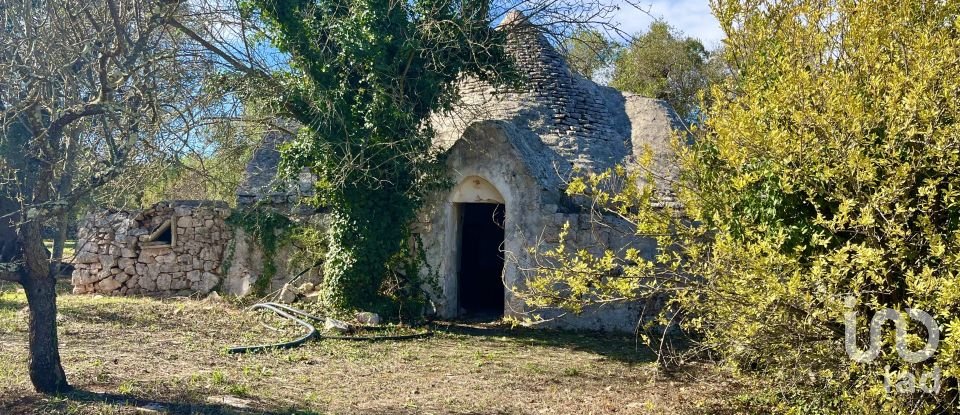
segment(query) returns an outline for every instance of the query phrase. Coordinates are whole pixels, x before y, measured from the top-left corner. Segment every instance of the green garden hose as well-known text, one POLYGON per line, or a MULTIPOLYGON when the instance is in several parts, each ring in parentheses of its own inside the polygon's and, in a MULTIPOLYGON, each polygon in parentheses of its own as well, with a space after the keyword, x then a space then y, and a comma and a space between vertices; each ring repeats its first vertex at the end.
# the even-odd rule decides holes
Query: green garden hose
MULTIPOLYGON (((251 307, 251 310, 262 309, 271 311, 282 317, 294 322, 308 330, 306 334, 296 339, 289 341, 269 344, 231 347, 226 350, 229 354, 239 354, 280 349, 291 349, 301 345, 313 338, 339 340, 374 341, 406 340, 429 337, 434 333, 429 329, 422 332, 403 335, 359 336, 321 335, 317 330, 308 320, 323 322, 327 319, 312 315, 301 310, 282 304, 269 302, 256 304, 251 307)), ((365 330, 383 330, 383 327, 371 326, 357 326, 365 330)))

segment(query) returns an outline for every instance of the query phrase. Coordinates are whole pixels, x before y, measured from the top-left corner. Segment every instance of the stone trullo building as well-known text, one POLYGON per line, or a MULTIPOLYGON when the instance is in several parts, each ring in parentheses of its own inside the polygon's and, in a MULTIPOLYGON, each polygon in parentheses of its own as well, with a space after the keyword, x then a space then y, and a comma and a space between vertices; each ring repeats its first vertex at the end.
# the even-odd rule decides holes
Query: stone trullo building
MULTIPOLYGON (((495 94, 491 86, 465 79, 461 84, 462 104, 451 114, 437 114, 432 121, 439 135, 436 145, 447 152, 447 169, 454 188, 437 196, 423 212, 416 228, 425 244, 427 262, 439 274, 441 291, 433 294, 439 316, 453 318, 468 315, 522 315, 527 311, 509 288, 522 286, 536 262, 528 247, 550 248, 565 221, 573 227, 571 244, 596 251, 608 246, 618 248, 630 243, 652 253, 654 245, 592 224, 588 216, 576 202, 565 196, 565 180, 576 166, 584 171, 599 171, 627 162, 645 150, 652 151, 662 178, 671 176, 666 160, 674 130, 683 125, 666 102, 625 93, 599 85, 572 72, 558 51, 518 14, 512 14, 501 25, 511 24, 508 49, 529 81, 523 91, 495 94)), ((305 175, 284 194, 271 185, 278 157, 274 148, 282 136, 270 135, 265 146, 257 153, 247 169, 248 182, 239 190, 242 203, 260 202, 275 206, 286 206, 301 192, 310 192, 309 177, 305 175)), ((564 327, 633 331, 641 305, 634 307, 612 307, 558 319, 552 323, 564 327)))
MULTIPOLYGON (((599 251, 606 247, 620 248, 628 244, 653 253, 653 242, 634 239, 607 226, 595 226, 579 203, 565 196, 565 181, 577 167, 583 171, 599 171, 630 161, 644 151, 652 151, 660 178, 672 175, 666 160, 674 130, 683 126, 666 102, 624 93, 596 84, 574 73, 547 40, 515 13, 503 21, 510 26, 508 50, 529 81, 522 91, 495 94, 492 87, 470 80, 461 81, 462 104, 450 114, 437 114, 432 121, 438 133, 436 145, 447 153, 447 171, 454 187, 433 197, 414 226, 421 236, 429 266, 438 274, 440 291, 432 293, 440 317, 523 315, 528 311, 511 289, 523 286, 538 258, 528 248, 555 246, 561 225, 571 223, 570 243, 576 247, 599 251)), ((90 231, 91 238, 98 238, 96 254, 85 259, 92 263, 79 267, 73 278, 81 292, 146 293, 220 290, 224 293, 246 295, 263 272, 263 252, 249 236, 234 228, 225 241, 221 216, 185 207, 146 224, 141 220, 136 231, 127 231, 128 216, 92 219, 96 226, 122 228, 126 239, 137 248, 109 239, 120 233, 104 229, 90 231), (169 218, 178 225, 172 230, 191 233, 189 246, 186 238, 171 242, 169 247, 150 246, 152 238, 164 237, 161 222, 169 218), (188 252, 191 261, 167 265, 167 252, 188 252), (197 250, 197 235, 204 240, 217 247, 197 250), (189 214, 193 219, 177 219, 189 214)), ((323 216, 296 203, 301 197, 312 194, 313 184, 309 174, 302 175, 296 183, 274 183, 279 156, 275 148, 286 136, 271 132, 248 165, 243 185, 238 190, 239 206, 260 205, 297 217, 323 216)), ((550 323, 562 327, 633 331, 642 303, 634 306, 611 307, 558 318, 550 323)), ((282 268, 268 287, 278 289, 300 270, 282 268)), ((315 283, 323 277, 313 272, 306 279, 315 283)))

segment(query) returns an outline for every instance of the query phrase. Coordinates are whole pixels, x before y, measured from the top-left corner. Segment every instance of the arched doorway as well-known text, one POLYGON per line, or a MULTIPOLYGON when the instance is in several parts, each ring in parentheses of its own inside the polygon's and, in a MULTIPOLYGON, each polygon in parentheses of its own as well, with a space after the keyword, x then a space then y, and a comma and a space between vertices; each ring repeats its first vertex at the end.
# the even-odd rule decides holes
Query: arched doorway
POLYGON ((506 202, 498 190, 488 181, 477 176, 466 177, 454 190, 452 197, 459 231, 457 245, 457 297, 460 317, 483 319, 498 319, 503 316, 505 291, 502 275, 504 267, 504 251, 506 202))

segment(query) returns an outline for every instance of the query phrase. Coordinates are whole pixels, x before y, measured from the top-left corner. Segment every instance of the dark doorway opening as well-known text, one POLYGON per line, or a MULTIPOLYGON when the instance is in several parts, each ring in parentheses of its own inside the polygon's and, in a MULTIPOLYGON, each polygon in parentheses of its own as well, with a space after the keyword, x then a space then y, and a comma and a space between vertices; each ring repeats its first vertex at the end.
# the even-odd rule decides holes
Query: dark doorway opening
POLYGON ((461 222, 461 231, 458 293, 461 318, 497 319, 503 316, 505 291, 502 276, 504 264, 504 256, 502 251, 504 239, 504 204, 471 203, 460 204, 461 222))

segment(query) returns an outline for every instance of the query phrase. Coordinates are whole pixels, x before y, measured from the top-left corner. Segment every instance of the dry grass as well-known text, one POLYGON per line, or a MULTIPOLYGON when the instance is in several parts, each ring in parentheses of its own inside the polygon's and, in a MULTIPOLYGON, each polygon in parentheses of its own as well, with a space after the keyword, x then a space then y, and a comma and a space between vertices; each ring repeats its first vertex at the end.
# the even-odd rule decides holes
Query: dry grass
POLYGON ((439 325, 433 338, 399 342, 314 341, 296 350, 241 356, 223 354, 223 346, 268 341, 279 334, 260 324, 262 318, 224 302, 60 295, 60 349, 69 378, 79 391, 61 397, 46 397, 32 393, 25 371, 26 347, 25 296, 9 285, 0 288, 0 413, 107 414, 139 413, 154 410, 170 413, 383 414, 505 414, 696 413, 737 412, 721 403, 739 390, 708 366, 687 372, 698 376, 658 376, 649 353, 638 351, 631 337, 535 330, 439 325))

